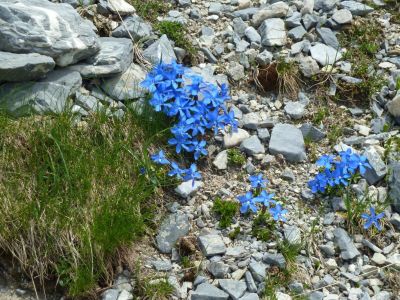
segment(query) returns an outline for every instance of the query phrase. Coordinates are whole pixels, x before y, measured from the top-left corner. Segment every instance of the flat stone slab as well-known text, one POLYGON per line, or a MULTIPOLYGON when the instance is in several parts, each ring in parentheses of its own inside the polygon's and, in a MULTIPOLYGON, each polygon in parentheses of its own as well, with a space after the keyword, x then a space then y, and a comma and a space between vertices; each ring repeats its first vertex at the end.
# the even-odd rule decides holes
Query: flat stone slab
POLYGON ((55 65, 54 61, 51 57, 42 55, 36 53, 24 54, 20 54, 5 52, 0 51, 0 82, 15 82, 36 80, 45 77, 46 74, 54 69, 55 65))
POLYGON ((372 185, 378 182, 386 176, 387 172, 387 167, 385 163, 378 152, 377 151, 373 146, 369 146, 371 147, 366 148, 363 154, 368 160, 368 161, 371 166, 371 168, 366 168, 366 172, 363 176, 367 180, 370 185, 372 185))
POLYGON ((353 15, 362 16, 366 15, 373 11, 374 11, 374 9, 366 4, 354 1, 343 1, 339 3, 339 6, 349 10, 353 15))
POLYGON ((192 294, 191 296, 191 300, 227 300, 229 297, 229 295, 223 291, 212 285, 208 283, 203 283, 199 285, 198 285, 196 289, 192 294))
POLYGON ((272 46, 284 46, 287 41, 287 34, 285 26, 285 22, 279 18, 273 18, 263 21, 263 22, 258 30, 260 34, 262 41, 262 45, 271 47, 272 46))
POLYGON ((116 100, 122 101, 139 98, 145 95, 146 90, 140 87, 140 83, 145 79, 146 73, 144 69, 138 65, 133 62, 125 72, 115 76, 111 77, 104 78, 101 87, 107 95, 116 100))
POLYGON ((131 39, 123 38, 104 37, 99 39, 100 50, 97 54, 83 62, 69 67, 71 69, 80 72, 83 78, 94 78, 112 76, 126 71, 133 61, 133 45, 131 39))
POLYGON ((241 143, 240 148, 240 149, 249 155, 261 154, 265 153, 265 149, 264 146, 256 135, 254 135, 246 139, 241 143))
POLYGON ((271 266, 277 266, 282 269, 285 268, 286 264, 286 261, 284 257, 281 253, 271 254, 273 253, 266 253, 263 257, 263 261, 267 264, 271 266))
POLYGON ((79 15, 71 5, 62 3, 55 3, 45 0, 12 0, 0 2, 0 50, 16 53, 36 53, 52 57, 58 66, 67 66, 96 54, 99 49, 98 38, 91 25, 79 15))
POLYGON ((316 43, 315 45, 310 48, 311 55, 313 59, 315 59, 318 63, 322 65, 322 66, 331 65, 338 61, 342 58, 342 54, 337 50, 332 47, 329 46, 321 43, 316 43))
POLYGON ((231 279, 220 279, 219 282, 220 287, 227 293, 230 295, 233 300, 237 300, 241 298, 244 294, 247 289, 247 284, 243 281, 239 281, 231 279))
POLYGON ((60 69, 48 73, 46 78, 37 82, 7 83, 0 85, 0 109, 3 109, 15 117, 25 116, 33 114, 44 114, 53 113, 57 114, 63 112, 66 107, 67 99, 77 91, 82 86, 82 79, 79 73, 75 71, 60 69))
POLYGON ((209 257, 217 255, 225 254, 226 250, 226 247, 220 235, 216 234, 209 234, 207 235, 203 235, 198 237, 198 242, 201 250, 206 257, 209 257))
POLYGON ((167 36, 166 35, 162 35, 159 40, 156 41, 143 51, 143 54, 144 58, 148 60, 149 62, 153 64, 157 64, 161 62, 167 63, 171 63, 172 61, 176 61, 176 56, 172 46, 167 36))
POLYGON ((305 147, 302 133, 299 129, 292 125, 279 123, 273 128, 269 145, 269 150, 272 155, 281 154, 289 161, 292 162, 300 162, 306 159, 305 147))
POLYGON ((162 223, 156 237, 156 244, 158 249, 163 253, 171 253, 172 249, 179 238, 187 235, 189 231, 190 227, 189 219, 187 215, 181 212, 177 212, 177 213, 169 215, 162 223))
POLYGON ((129 16, 124 19, 124 24, 122 24, 113 31, 112 34, 113 37, 122 38, 128 38, 132 37, 136 41, 149 36, 152 34, 152 29, 151 25, 138 16, 129 16))
POLYGON ((342 259, 346 260, 350 260, 360 255, 360 253, 356 247, 346 231, 344 229, 340 228, 336 228, 333 232, 335 239, 336 244, 337 244, 341 251, 341 255, 342 259))

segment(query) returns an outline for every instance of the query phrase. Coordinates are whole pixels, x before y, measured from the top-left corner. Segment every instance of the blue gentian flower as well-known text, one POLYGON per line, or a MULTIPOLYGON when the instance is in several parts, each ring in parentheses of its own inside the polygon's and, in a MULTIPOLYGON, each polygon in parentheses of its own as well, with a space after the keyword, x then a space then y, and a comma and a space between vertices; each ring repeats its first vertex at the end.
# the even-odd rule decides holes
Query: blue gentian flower
POLYGON ((147 171, 145 167, 144 168, 143 166, 139 168, 139 171, 141 175, 145 175, 147 171))
POLYGON ((193 187, 196 179, 201 179, 201 175, 200 174, 197 170, 197 168, 196 164, 191 164, 190 168, 186 169, 185 172, 184 178, 183 178, 185 181, 192 180, 192 185, 193 187))
POLYGON ((342 185, 346 186, 349 184, 349 180, 351 176, 352 175, 345 170, 347 169, 340 168, 336 168, 332 173, 334 184, 337 185, 344 184, 342 185))
POLYGON ((177 163, 175 162, 171 162, 171 169, 168 174, 168 175, 172 177, 172 176, 176 176, 178 179, 182 179, 185 174, 186 170, 185 169, 181 169, 177 163))
POLYGON ((219 113, 218 109, 214 109, 216 110, 211 111, 206 115, 207 123, 207 127, 209 128, 213 128, 214 130, 214 134, 217 135, 220 129, 224 128, 225 127, 224 116, 219 114, 219 113))
POLYGON ((194 152, 194 159, 197 160, 199 159, 201 155, 207 155, 208 153, 206 149, 205 150, 206 143, 204 140, 200 141, 194 140, 191 145, 187 147, 185 145, 185 150, 187 150, 189 152, 194 152))
POLYGON ((166 165, 170 164, 170 163, 167 158, 166 158, 163 150, 160 150, 158 154, 155 154, 151 155, 151 159, 155 162, 162 165, 166 165))
POLYGON ((373 225, 380 231, 382 230, 382 228, 379 222, 379 219, 383 218, 385 214, 383 213, 376 215, 375 209, 372 207, 370 207, 370 215, 366 214, 368 213, 363 213, 361 216, 362 218, 366 220, 366 222, 364 225, 364 229, 368 229, 369 228, 373 225))
POLYGON ((366 157, 355 154, 351 156, 350 162, 350 166, 354 169, 358 168, 360 172, 361 175, 364 175, 366 171, 367 167, 369 170, 371 167, 366 157))
POLYGON ((266 208, 269 208, 272 203, 276 204, 276 201, 272 200, 275 195, 276 194, 272 194, 274 193, 268 194, 264 189, 258 196, 254 198, 255 203, 256 202, 259 202, 263 204, 266 208))
POLYGON ((334 157, 331 155, 323 155, 316 161, 316 165, 323 167, 327 169, 331 169, 332 165, 332 164, 334 161, 334 157))
POLYGON ((339 158, 337 159, 330 155, 322 155, 315 164, 324 168, 321 172, 316 175, 315 179, 309 181, 308 185, 313 193, 321 192, 324 193, 328 185, 332 187, 342 185, 347 187, 353 175, 358 171, 363 175, 366 171, 366 168, 371 168, 366 157, 358 155, 357 153, 353 153, 351 149, 339 152, 339 158))
POLYGON ((287 210, 286 209, 282 209, 282 207, 279 203, 275 205, 275 207, 269 209, 269 211, 275 221, 281 221, 286 222, 286 218, 284 216, 287 212, 287 210))
POLYGON ((249 181, 250 181, 252 189, 253 188, 265 188, 268 181, 265 179, 263 179, 263 175, 261 174, 257 174, 259 175, 253 175, 249 177, 249 181))
POLYGON ((254 198, 252 192, 248 191, 245 195, 239 196, 237 198, 240 202, 241 206, 240 211, 241 213, 245 213, 249 211, 250 210, 256 213, 258 209, 254 198))

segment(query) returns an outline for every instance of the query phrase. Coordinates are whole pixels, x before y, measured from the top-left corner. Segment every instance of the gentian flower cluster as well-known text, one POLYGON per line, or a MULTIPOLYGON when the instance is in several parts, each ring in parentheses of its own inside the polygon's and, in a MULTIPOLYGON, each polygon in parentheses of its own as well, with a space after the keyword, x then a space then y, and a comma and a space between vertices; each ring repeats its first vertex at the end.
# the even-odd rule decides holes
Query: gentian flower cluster
POLYGON ((229 125, 233 130, 237 130, 237 122, 232 111, 229 113, 224 103, 229 99, 229 89, 225 83, 220 86, 204 81, 202 76, 193 73, 188 69, 179 64, 173 62, 170 64, 160 63, 151 70, 147 75, 146 79, 141 83, 142 87, 146 88, 152 95, 150 103, 154 109, 176 119, 176 123, 171 129, 173 136, 168 142, 168 144, 174 146, 177 153, 186 152, 193 153, 194 159, 197 160, 203 155, 207 155, 206 142, 203 138, 207 130, 213 130, 215 134, 229 125))
MULTIPOLYGON (((212 130, 215 134, 229 126, 231 130, 237 130, 237 122, 232 111, 228 112, 225 103, 229 98, 229 90, 226 84, 219 86, 205 81, 202 76, 193 73, 188 69, 173 61, 171 64, 160 63, 153 68, 147 75, 141 86, 147 89, 152 95, 149 103, 157 112, 161 112, 170 117, 175 119, 176 123, 171 129, 173 137, 168 140, 168 144, 174 147, 177 153, 186 152, 193 154, 194 160, 198 160, 202 156, 207 155, 205 136, 207 130, 212 130)), ((171 169, 168 175, 175 176, 179 179, 194 181, 201 178, 200 174, 197 170, 196 164, 192 164, 189 169, 183 169, 175 162, 170 162, 165 156, 163 150, 158 153, 151 156, 152 160, 157 163, 163 165, 170 165, 171 169)))
POLYGON ((265 190, 263 190, 266 186, 268 182, 267 180, 263 178, 262 174, 249 176, 249 180, 254 191, 249 191, 244 195, 236 197, 240 202, 241 206, 240 211, 242 213, 246 213, 250 211, 257 213, 258 209, 257 203, 261 203, 264 210, 268 209, 269 212, 275 221, 287 221, 284 215, 288 212, 280 204, 273 200, 274 194, 270 194, 265 190), (271 206, 274 205, 274 207, 271 206))
POLYGON ((371 168, 370 164, 367 161, 367 157, 353 153, 351 149, 339 153, 339 156, 335 157, 332 155, 324 155, 319 158, 316 163, 321 169, 314 179, 309 181, 308 184, 312 192, 315 193, 319 192, 323 193, 330 187, 341 186, 346 186, 349 184, 350 180, 358 171, 361 175, 365 174, 367 168, 371 168))

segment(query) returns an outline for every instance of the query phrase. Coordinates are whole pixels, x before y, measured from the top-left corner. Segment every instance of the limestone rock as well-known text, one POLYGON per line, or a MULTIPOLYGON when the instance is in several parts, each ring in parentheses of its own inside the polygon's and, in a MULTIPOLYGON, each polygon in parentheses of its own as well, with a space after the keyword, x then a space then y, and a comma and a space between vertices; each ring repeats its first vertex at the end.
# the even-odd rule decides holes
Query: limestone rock
POLYGON ((36 53, 24 54, 18 54, 0 51, 0 82, 4 81, 7 82, 14 82, 35 80, 43 78, 46 74, 54 69, 55 64, 54 60, 50 57, 42 55, 36 53))
POLYGON ((269 150, 271 154, 282 154, 288 161, 293 162, 298 162, 302 161, 306 159, 305 147, 302 132, 294 126, 289 124, 285 124, 279 123, 273 128, 272 132, 269 146, 269 150))
POLYGON ((98 38, 92 28, 75 10, 71 5, 67 4, 53 3, 46 0, 9 0, 0 2, 0 50, 16 53, 36 53, 48 56, 53 58, 58 66, 66 66, 77 62, 93 55, 99 50, 98 38))
POLYGON ((68 67, 71 69, 80 72, 83 78, 93 78, 110 76, 125 72, 133 61, 133 45, 131 39, 122 38, 104 37, 99 39, 100 51, 95 55, 81 63, 68 67))
POLYGON ((82 79, 79 73, 75 71, 61 69, 48 73, 46 78, 37 82, 7 83, 0 86, 0 109, 3 109, 12 115, 17 117, 33 114, 62 113, 66 107, 68 97, 72 95, 79 89, 82 84, 82 79))
POLYGON ((140 83, 144 80, 146 76, 146 72, 143 68, 133 62, 125 72, 118 75, 112 77, 104 78, 101 87, 107 95, 116 100, 122 101, 126 100, 135 99, 145 96, 145 89, 140 87, 140 83))

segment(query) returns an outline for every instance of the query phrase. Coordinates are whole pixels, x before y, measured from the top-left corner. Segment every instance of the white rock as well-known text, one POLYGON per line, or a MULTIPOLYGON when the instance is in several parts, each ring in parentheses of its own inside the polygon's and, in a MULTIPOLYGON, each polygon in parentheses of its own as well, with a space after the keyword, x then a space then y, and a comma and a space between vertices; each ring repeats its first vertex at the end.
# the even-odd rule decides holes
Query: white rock
POLYGON ((238 128, 237 132, 225 133, 223 139, 223 143, 225 148, 230 148, 239 145, 241 142, 250 137, 249 133, 246 130, 238 128))
POLYGON ((108 0, 108 7, 111 11, 115 13, 119 13, 121 15, 126 15, 135 13, 136 11, 134 7, 123 0, 108 0))

